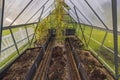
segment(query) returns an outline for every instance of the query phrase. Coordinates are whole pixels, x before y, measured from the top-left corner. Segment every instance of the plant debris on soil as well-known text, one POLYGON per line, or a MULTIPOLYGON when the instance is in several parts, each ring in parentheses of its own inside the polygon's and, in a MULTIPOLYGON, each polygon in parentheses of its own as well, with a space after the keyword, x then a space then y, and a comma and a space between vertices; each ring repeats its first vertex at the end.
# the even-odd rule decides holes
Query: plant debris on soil
POLYGON ((64 50, 63 52, 63 47, 57 46, 54 48, 53 47, 52 56, 52 57, 48 71, 48 80, 69 80, 68 77, 68 73, 67 64, 67 60, 65 54, 64 50))
POLYGON ((81 64, 88 76, 90 80, 114 80, 113 76, 111 76, 109 72, 108 73, 108 69, 107 71, 104 66, 92 55, 90 51, 82 50, 83 49, 79 47, 84 47, 80 44, 82 44, 82 42, 76 38, 74 37, 69 39, 71 40, 71 41, 75 49, 79 56, 79 58, 81 62, 81 64))
POLYGON ((41 49, 39 48, 35 48, 37 49, 29 50, 28 50, 17 60, 15 62, 9 69, 6 73, 2 80, 24 80, 25 77, 30 68, 34 62, 34 61, 39 53, 41 49))

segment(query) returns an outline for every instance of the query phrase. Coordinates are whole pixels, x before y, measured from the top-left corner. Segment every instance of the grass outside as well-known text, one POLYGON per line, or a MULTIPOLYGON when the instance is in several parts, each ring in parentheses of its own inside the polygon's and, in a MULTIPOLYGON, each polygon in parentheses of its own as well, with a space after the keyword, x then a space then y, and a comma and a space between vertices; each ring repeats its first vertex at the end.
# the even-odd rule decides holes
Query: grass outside
MULTIPOLYGON (((0 63, 0 69, 1 69, 10 63, 15 60, 16 57, 17 59, 18 55, 17 51, 14 52, 14 53, 10 55, 5 59, 1 62, 0 63)), ((20 49, 19 47, 19 52, 22 53, 27 47, 28 49, 28 46, 30 45, 27 44, 23 45, 20 49)), ((5 36, 10 34, 10 31, 8 30, 3 30, 3 32, 2 36, 5 36)), ((14 28, 16 29, 12 29, 13 33, 18 31, 20 29, 18 28, 14 28)), ((36 28, 32 25, 28 25, 29 27, 34 28, 36 28)), ((24 27, 21 28, 24 29, 24 27)), ((32 45, 33 47, 33 44, 32 45)))
MULTIPOLYGON (((12 62, 19 56, 16 50, 14 53, 9 56, 0 63, 0 70, 12 62)), ((29 47, 29 44, 26 44, 22 46, 19 50, 19 52, 23 51, 23 49, 25 49, 29 47)))
MULTIPOLYGON (((2 36, 9 35, 10 33, 9 29, 7 30, 3 30, 2 32, 2 36)), ((12 30, 13 34, 14 33, 20 30, 18 29, 20 28, 15 28, 13 29, 12 30)), ((31 25, 27 25, 26 27, 27 27, 30 28, 28 27, 35 28, 35 26, 31 25)), ((25 27, 21 27, 23 30, 25 27)))
MULTIPOLYGON (((99 50, 100 46, 105 34, 105 32, 101 30, 93 29, 93 32, 91 37, 89 46, 92 50, 93 51, 94 49, 95 54, 96 52, 98 57, 98 53, 100 58, 101 56, 102 61, 103 61, 107 64, 107 68, 108 67, 113 70, 111 71, 114 73, 113 71, 115 71, 114 61, 114 57, 113 53, 112 53, 109 51, 104 47, 101 48, 101 50, 99 50)), ((105 41, 104 46, 106 46, 108 48, 113 50, 113 34, 112 33, 108 33, 107 37, 105 41)), ((84 31, 85 37, 87 42, 88 42, 90 33, 91 31, 91 27, 87 27, 87 25, 84 31)), ((77 31, 79 28, 79 32, 78 30, 77 33, 81 40, 82 39, 83 41, 83 38, 80 31, 79 27, 78 26, 77 31)), ((118 43, 119 49, 119 55, 120 53, 120 42, 118 43)), ((118 36, 118 41, 120 41, 120 36, 118 36)), ((119 69, 120 70, 120 66, 119 69)), ((120 73, 120 71, 118 72, 120 73)))

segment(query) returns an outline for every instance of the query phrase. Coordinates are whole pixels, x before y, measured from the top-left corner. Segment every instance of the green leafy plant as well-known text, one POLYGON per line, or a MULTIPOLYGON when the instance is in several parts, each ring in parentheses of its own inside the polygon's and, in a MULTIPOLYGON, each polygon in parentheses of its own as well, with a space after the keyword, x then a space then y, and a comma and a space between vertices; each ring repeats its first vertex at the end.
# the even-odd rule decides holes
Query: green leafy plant
POLYGON ((63 20, 64 16, 63 16, 65 12, 63 8, 63 4, 64 0, 56 0, 56 7, 55 12, 56 26, 56 38, 57 42, 56 40, 57 44, 61 44, 60 45, 64 43, 65 35, 64 37, 65 28, 65 24, 63 20))
POLYGON ((47 18, 45 19, 41 22, 38 24, 38 29, 36 31, 35 35, 36 41, 35 41, 37 45, 44 45, 42 44, 46 41, 48 34, 49 23, 48 25, 49 21, 48 23, 49 19, 47 18))

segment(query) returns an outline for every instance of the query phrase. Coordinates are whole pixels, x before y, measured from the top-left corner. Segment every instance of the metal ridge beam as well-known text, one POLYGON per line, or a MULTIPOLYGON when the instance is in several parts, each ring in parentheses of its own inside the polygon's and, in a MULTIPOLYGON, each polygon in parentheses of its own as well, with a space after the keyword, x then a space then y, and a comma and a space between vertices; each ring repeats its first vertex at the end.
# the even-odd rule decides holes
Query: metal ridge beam
POLYGON ((39 22, 35 22, 33 23, 23 24, 10 26, 3 27, 3 30, 6 30, 12 28, 10 29, 15 28, 24 27, 28 25, 37 24, 39 22))

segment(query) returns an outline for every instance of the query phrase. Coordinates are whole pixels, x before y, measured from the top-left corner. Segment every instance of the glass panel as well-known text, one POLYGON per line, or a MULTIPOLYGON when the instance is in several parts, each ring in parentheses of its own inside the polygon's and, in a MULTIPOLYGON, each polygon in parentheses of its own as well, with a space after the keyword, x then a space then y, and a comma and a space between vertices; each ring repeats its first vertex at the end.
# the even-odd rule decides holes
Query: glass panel
POLYGON ((28 45, 28 40, 25 28, 23 26, 22 28, 18 28, 12 29, 15 40, 17 44, 17 46, 20 52, 21 54, 21 52, 24 48, 27 43, 28 45), (15 31, 17 32, 14 32, 15 31))
MULTIPOLYGON (((110 29, 112 29, 112 7, 111 0, 94 0, 96 1, 92 0, 87 0, 88 2, 99 16, 103 21, 109 28, 110 29)), ((79 1, 80 1, 81 0, 79 0, 79 1)))
MULTIPOLYGON (((37 22, 38 21, 38 17, 39 17, 42 11, 42 9, 29 21, 29 23, 33 22, 37 22)), ((52 3, 53 5, 53 0, 49 1, 45 6, 44 12, 45 11, 47 10, 45 9, 49 9, 47 8, 51 6, 52 3)))
POLYGON ((28 25, 27 28, 28 34, 29 36, 33 34, 34 34, 34 29, 37 28, 33 25, 28 25))
MULTIPOLYGON (((107 66, 108 69, 114 73, 114 54, 106 47, 106 43, 109 48, 111 46, 107 44, 109 44, 110 43, 106 41, 108 41, 108 37, 111 36, 110 39, 110 40, 114 39, 111 37, 113 36, 108 34, 107 38, 102 48, 100 49, 101 44, 103 40, 104 36, 106 32, 101 30, 93 29, 93 31, 89 46, 91 50, 94 54, 94 55, 99 56, 98 59, 106 66, 107 66), (98 37, 99 35, 99 39, 98 37)), ((87 32, 88 31, 89 31, 89 29, 87 29, 87 26, 86 29, 87 31, 86 31, 85 35, 87 32)))
POLYGON ((50 7, 47 11, 46 10, 42 16, 42 20, 46 18, 50 13, 51 12, 54 10, 54 6, 52 7, 50 7))
POLYGON ((16 51, 16 49, 13 42, 11 35, 9 30, 3 30, 2 38, 2 42, 1 46, 2 46, 1 50, 0 61, 0 69, 9 63, 17 57, 18 55, 16 51))
MULTIPOLYGON (((23 13, 15 22, 16 23, 21 24, 25 24, 31 17, 32 16, 42 7, 47 0, 34 0, 31 4, 23 13)), ((32 19, 31 22, 34 22, 32 19)), ((48 4, 50 2, 49 0, 48 4)))
MULTIPOLYGON (((5 1, 5 5, 4 18, 4 26, 9 26, 18 15, 25 7, 29 2, 31 0, 7 0, 5 1)), ((13 24, 15 25, 19 23, 17 23, 17 22, 13 24)))
MULTIPOLYGON (((5 16, 4 25, 7 26, 5 25, 9 26, 11 22, 14 22, 12 21, 16 18, 17 14, 18 16, 19 14, 27 4, 30 0, 24 0, 26 1, 22 0, 18 1, 19 0, 8 0, 6 1, 5 12, 5 16)), ((54 0, 49 0, 51 1, 43 0, 33 0, 32 2, 25 10, 14 23, 13 25, 25 24, 40 8, 47 2, 47 3, 46 6, 47 7, 49 7, 52 3, 53 5, 54 0)), ((37 15, 35 16, 27 23, 30 23, 35 22, 36 18, 36 16, 37 16, 37 18, 40 14, 42 10, 41 10, 36 14, 37 15)))
POLYGON ((77 18, 73 12, 71 11, 69 11, 69 15, 77 22, 78 22, 77 19, 77 18))
POLYGON ((120 0, 117 0, 117 10, 118 14, 117 12, 118 16, 118 31, 120 31, 120 0))
MULTIPOLYGON (((76 0, 72 1, 82 13, 86 16, 89 21, 91 21, 91 23, 95 26, 96 26, 100 27, 105 28, 103 25, 98 19, 95 15, 90 9, 87 4, 86 4, 84 0, 76 0)), ((70 1, 66 0, 64 1, 68 4, 69 4, 70 8, 73 10, 75 9, 72 7, 74 7, 71 3, 70 1)), ((86 24, 87 24, 87 23, 86 22, 86 24)), ((89 25, 90 25, 90 24, 89 23, 89 25)))

